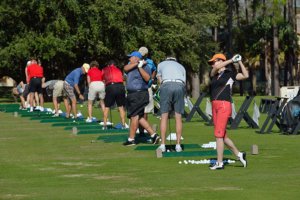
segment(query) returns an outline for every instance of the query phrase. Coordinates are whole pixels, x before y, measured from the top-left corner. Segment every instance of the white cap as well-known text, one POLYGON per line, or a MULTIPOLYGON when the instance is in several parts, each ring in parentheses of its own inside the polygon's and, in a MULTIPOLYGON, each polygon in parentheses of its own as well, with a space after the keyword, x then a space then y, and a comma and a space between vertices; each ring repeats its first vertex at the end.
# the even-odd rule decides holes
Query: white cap
POLYGON ((145 47, 141 47, 139 50, 139 52, 143 55, 141 56, 146 56, 144 55, 148 54, 148 49, 145 47))
POLYGON ((86 73, 89 71, 90 67, 90 65, 86 63, 84 63, 82 67, 84 68, 86 73))

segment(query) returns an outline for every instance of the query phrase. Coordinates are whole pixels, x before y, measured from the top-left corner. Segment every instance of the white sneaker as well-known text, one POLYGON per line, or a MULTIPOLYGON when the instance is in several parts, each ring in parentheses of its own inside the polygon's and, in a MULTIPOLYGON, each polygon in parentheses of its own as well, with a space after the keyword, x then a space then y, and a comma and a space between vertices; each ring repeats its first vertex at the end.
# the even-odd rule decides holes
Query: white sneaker
POLYGON ((182 149, 180 144, 176 144, 175 150, 177 151, 175 152, 182 152, 182 149))
POLYGON ((91 123, 92 122, 92 118, 89 118, 89 116, 86 120, 87 123, 91 123))
POLYGON ((213 166, 210 167, 211 170, 219 170, 224 169, 224 165, 222 161, 221 163, 216 162, 213 166))
POLYGON ((53 117, 59 117, 59 113, 56 113, 51 116, 53 117))
POLYGON ((44 111, 44 107, 40 107, 39 111, 40 110, 42 113, 44 111))
POLYGON ((157 148, 159 149, 163 152, 166 152, 166 148, 164 144, 162 144, 157 148))
POLYGON ((238 159, 243 165, 243 167, 247 167, 246 153, 244 152, 239 152, 238 155, 238 159))

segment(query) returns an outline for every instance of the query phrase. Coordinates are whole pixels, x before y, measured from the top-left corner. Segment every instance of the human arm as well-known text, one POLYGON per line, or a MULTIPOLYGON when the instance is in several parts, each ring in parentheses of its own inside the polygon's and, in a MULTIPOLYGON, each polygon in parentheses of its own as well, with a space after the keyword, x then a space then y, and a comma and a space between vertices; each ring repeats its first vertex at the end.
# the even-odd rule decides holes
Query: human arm
POLYGON ((128 63, 128 64, 124 66, 124 70, 126 73, 138 66, 138 62, 132 62, 128 63))
POLYGON ((90 85, 91 81, 89 74, 87 74, 87 79, 88 87, 90 85))
POLYGON ((211 78, 212 77, 216 75, 221 68, 225 67, 230 64, 233 63, 232 59, 231 59, 221 62, 218 64, 212 67, 212 69, 210 73, 211 78))
POLYGON ((247 70, 242 62, 243 61, 238 61, 238 63, 241 69, 241 73, 237 73, 236 78, 236 80, 244 80, 248 78, 249 76, 248 70, 247 70))
POLYGON ((74 87, 75 90, 81 100, 84 100, 84 96, 81 94, 78 84, 75 84, 74 87))

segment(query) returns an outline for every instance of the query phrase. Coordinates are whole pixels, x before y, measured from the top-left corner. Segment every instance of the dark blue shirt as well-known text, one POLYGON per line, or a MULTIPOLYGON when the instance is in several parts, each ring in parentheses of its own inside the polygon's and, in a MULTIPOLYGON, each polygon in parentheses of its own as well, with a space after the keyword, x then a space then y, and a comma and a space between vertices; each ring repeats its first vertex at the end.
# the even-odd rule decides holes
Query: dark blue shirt
MULTIPOLYGON (((148 82, 145 81, 142 77, 137 67, 128 72, 127 73, 126 89, 129 91, 146 90, 148 89, 148 82)), ((142 67, 151 77, 151 70, 149 66, 147 65, 142 67)))

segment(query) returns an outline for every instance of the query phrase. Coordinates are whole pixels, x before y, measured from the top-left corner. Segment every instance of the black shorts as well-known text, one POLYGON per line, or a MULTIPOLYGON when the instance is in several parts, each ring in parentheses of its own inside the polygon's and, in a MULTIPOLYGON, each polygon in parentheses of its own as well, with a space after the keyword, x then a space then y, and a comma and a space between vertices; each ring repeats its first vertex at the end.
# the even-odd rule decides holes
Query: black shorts
POLYGON ((104 99, 105 107, 111 107, 116 103, 118 107, 125 106, 126 102, 125 91, 125 86, 122 84, 124 83, 114 83, 116 84, 111 84, 106 86, 105 89, 105 97, 104 99))
POLYGON ((29 86, 29 92, 31 93, 38 92, 40 95, 42 92, 42 78, 36 77, 32 77, 34 78, 31 78, 29 86))
POLYGON ((148 90, 144 90, 146 91, 139 91, 127 94, 126 104, 127 112, 127 117, 130 118, 138 115, 138 116, 142 117, 144 114, 144 110, 147 105, 148 105, 149 101, 149 94, 148 90))

